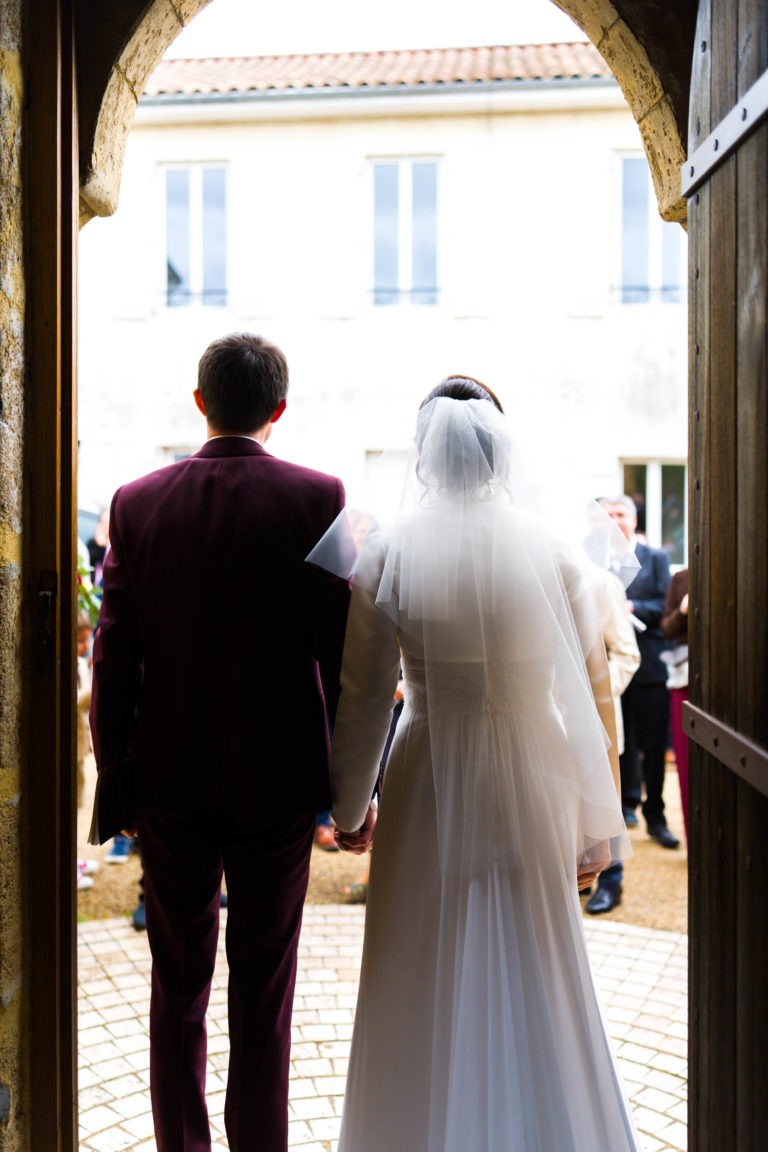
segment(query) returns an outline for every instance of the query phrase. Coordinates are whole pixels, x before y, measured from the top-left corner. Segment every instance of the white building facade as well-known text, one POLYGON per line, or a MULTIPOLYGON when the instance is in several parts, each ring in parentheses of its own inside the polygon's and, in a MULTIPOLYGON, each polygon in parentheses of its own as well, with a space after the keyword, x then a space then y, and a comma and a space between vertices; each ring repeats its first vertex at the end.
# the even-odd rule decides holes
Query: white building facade
POLYGON ((419 402, 440 378, 457 371, 481 378, 500 396, 519 440, 563 483, 595 496, 625 490, 638 496, 649 542, 668 547, 673 564, 685 563, 686 342, 686 234, 658 216, 637 126, 604 63, 590 44, 162 63, 149 84, 129 139, 117 216, 89 223, 80 239, 80 496, 105 505, 118 484, 197 449, 205 432, 192 398, 198 358, 210 340, 237 329, 257 331, 283 347, 292 372, 288 409, 269 443, 273 453, 342 476, 352 505, 367 506, 384 479, 373 463, 380 451, 406 452, 419 402))

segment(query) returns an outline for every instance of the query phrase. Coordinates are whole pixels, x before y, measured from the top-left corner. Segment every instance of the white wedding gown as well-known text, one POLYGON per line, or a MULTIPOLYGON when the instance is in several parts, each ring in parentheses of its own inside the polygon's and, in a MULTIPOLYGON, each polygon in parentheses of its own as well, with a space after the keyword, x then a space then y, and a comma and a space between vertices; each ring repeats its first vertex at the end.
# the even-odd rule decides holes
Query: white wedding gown
POLYGON ((477 513, 453 555, 456 573, 443 581, 453 509, 426 510, 401 532, 390 604, 382 605, 382 573, 393 550, 374 544, 353 591, 332 760, 335 819, 343 829, 360 827, 387 731, 400 664, 405 677, 405 703, 387 765, 372 859, 360 987, 338 1152, 630 1152, 638 1147, 593 986, 576 884, 576 857, 600 837, 617 833, 622 818, 585 672, 566 668, 572 656, 558 648, 564 602, 578 632, 583 590, 567 566, 548 576, 534 537, 515 537, 520 522, 510 508, 491 505, 477 513), (401 589, 412 549, 435 563, 438 580, 413 579, 420 592, 404 612, 401 589), (568 679, 570 695, 564 699, 558 685, 568 679))

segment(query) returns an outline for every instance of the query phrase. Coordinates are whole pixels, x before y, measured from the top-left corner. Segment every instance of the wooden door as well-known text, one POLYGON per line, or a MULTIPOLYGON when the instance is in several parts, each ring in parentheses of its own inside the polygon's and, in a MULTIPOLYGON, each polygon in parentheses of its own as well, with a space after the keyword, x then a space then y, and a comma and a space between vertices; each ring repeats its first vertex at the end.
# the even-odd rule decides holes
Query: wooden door
POLYGON ((76 115, 74 90, 74 40, 72 0, 35 0, 26 5, 25 83, 27 91, 24 142, 25 155, 26 301, 25 514, 26 626, 25 630, 26 730, 25 814, 27 940, 29 945, 25 965, 29 1029, 29 1147, 46 1152, 72 1152, 77 1148, 76 1081, 76 949, 74 728, 75 438, 74 385, 75 339, 75 258, 77 235, 76 115))
POLYGON ((768 661, 768 417, 766 401, 766 309, 768 305, 768 27, 765 0, 700 0, 693 64, 688 162, 683 172, 683 188, 689 198, 690 272, 690 376, 691 704, 685 719, 691 740, 690 825, 690 1062, 689 1147, 697 1152, 764 1152, 768 1147, 768 1094, 764 1078, 768 1045, 768 700, 766 696, 768 661))

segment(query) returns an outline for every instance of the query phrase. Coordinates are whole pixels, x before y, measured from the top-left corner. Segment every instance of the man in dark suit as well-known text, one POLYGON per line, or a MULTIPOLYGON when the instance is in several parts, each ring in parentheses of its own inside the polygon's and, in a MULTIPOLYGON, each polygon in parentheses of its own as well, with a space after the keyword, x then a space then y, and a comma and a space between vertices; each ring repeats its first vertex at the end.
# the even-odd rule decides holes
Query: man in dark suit
POLYGON ((157 1152, 206 1152, 211 1146, 205 1095, 206 1013, 216 955, 222 874, 227 881, 230 1058, 224 1122, 232 1152, 285 1152, 291 1018, 298 940, 317 810, 329 809, 328 722, 335 710, 348 595, 347 583, 310 566, 304 559, 344 506, 343 485, 332 477, 280 461, 263 446, 285 407, 289 373, 281 350, 257 336, 238 334, 211 343, 200 361, 195 402, 207 420, 208 440, 197 454, 118 489, 112 502, 100 624, 95 646, 91 720, 98 766, 129 765, 134 779, 134 828, 140 837, 145 875, 146 926, 153 959, 150 1017, 150 1074, 157 1152))
MULTIPOLYGON (((638 825, 636 808, 641 804, 649 835, 665 848, 676 849, 680 842, 667 825, 663 795, 666 750, 669 722, 669 695, 666 685, 667 667, 660 657, 667 645, 660 626, 670 579, 669 561, 666 553, 636 540, 637 513, 635 503, 629 496, 623 495, 613 499, 601 499, 601 503, 626 538, 635 545, 635 553, 641 567, 626 592, 628 610, 640 623, 637 634, 641 664, 621 697, 625 744, 624 751, 620 757, 621 797, 625 820, 628 826, 638 825), (642 801, 643 781, 646 800, 642 801)), ((608 912, 620 902, 623 871, 621 864, 606 868, 599 877, 597 890, 585 906, 591 915, 608 912)))

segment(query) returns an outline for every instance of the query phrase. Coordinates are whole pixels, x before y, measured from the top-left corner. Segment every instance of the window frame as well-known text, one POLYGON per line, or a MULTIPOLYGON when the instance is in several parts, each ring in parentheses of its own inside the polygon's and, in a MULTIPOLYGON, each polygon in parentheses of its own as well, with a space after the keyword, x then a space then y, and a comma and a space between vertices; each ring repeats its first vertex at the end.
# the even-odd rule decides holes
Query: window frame
POLYGON ((622 307, 632 307, 654 305, 670 305, 687 306, 687 237, 680 224, 663 220, 659 214, 657 200, 647 159, 642 152, 627 151, 618 153, 618 220, 619 242, 617 246, 618 257, 617 284, 614 294, 617 301, 622 307), (627 281, 625 271, 625 253, 627 245, 627 211, 625 203, 625 166, 628 162, 641 164, 646 174, 645 220, 646 236, 644 258, 646 284, 632 284, 627 281), (669 249, 665 241, 666 237, 677 246, 676 264, 677 283, 673 283, 668 271, 667 257, 669 249), (673 242, 671 229, 677 229, 676 238, 673 242), (629 298, 636 293, 636 298, 629 298))
POLYGON ((369 273, 370 277, 369 300, 371 308, 375 311, 406 307, 434 309, 441 306, 442 290, 440 284, 440 216, 441 156, 420 153, 411 155, 375 155, 368 158, 369 173, 370 237, 369 273), (376 169, 385 166, 397 167, 397 284, 393 287, 377 282, 377 233, 378 223, 376 193, 376 169), (424 286, 414 285, 414 267, 416 260, 415 238, 417 231, 415 223, 414 169, 419 165, 432 165, 434 172, 434 191, 432 207, 432 236, 434 251, 434 284, 424 286), (377 298, 390 293, 391 299, 377 298), (418 299, 418 293, 422 293, 428 298, 418 299))
POLYGON ((644 534, 650 546, 668 551, 672 568, 677 569, 687 566, 688 548, 688 461, 681 457, 621 457, 620 464, 623 491, 632 496, 631 485, 627 484, 627 468, 645 468, 644 516, 645 520, 644 527, 640 529, 644 534), (674 558, 673 550, 664 546, 664 484, 663 469, 669 467, 683 468, 683 479, 681 496, 683 516, 682 559, 674 558))
POLYGON ((229 302, 229 165, 224 161, 185 161, 166 161, 160 165, 163 202, 163 307, 169 311, 178 309, 227 307, 229 302), (189 291, 174 298, 169 285, 170 251, 168 174, 172 172, 184 172, 188 173, 187 236, 189 267, 188 271, 189 291), (223 268, 223 287, 206 288, 206 225, 204 181, 206 172, 222 172, 224 177, 223 194, 223 231, 219 255, 223 268))

